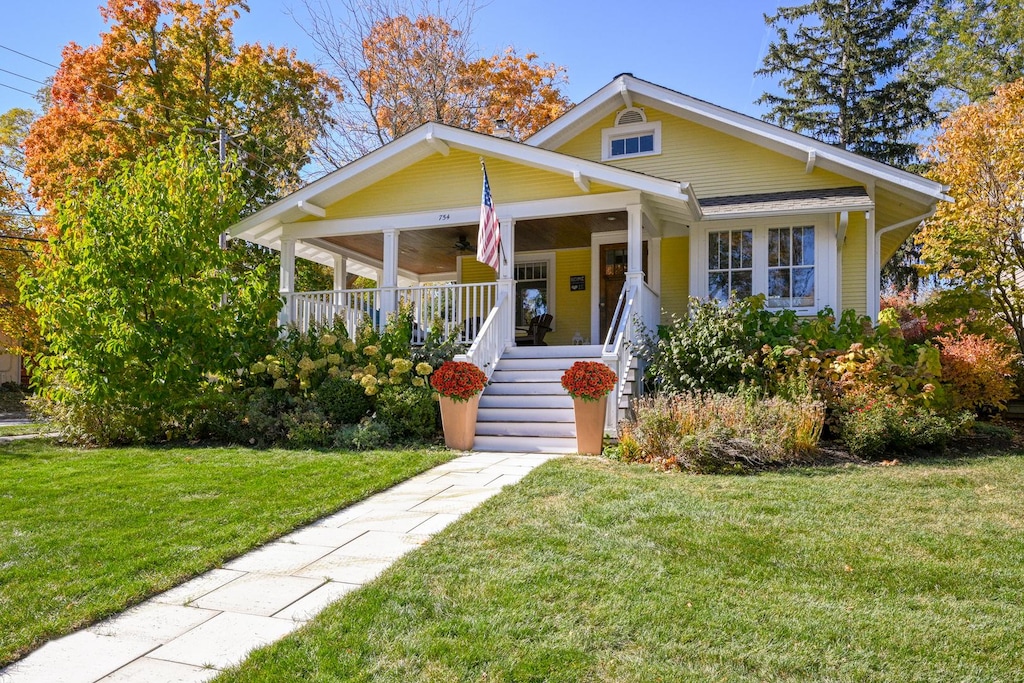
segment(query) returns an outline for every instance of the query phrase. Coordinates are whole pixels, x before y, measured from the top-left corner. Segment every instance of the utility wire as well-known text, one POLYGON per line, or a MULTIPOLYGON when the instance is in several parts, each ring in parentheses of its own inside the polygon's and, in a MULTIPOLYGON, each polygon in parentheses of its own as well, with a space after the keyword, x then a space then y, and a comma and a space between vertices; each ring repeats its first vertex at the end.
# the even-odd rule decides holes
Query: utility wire
POLYGON ((34 98, 37 96, 37 93, 33 93, 19 88, 2 83, 0 83, 0 87, 4 87, 30 96, 34 98))
POLYGON ((5 50, 37 62, 56 69, 60 67, 37 58, 3 45, 0 45, 0 49, 4 49, 5 50))
POLYGON ((29 81, 43 85, 47 85, 46 81, 43 81, 23 75, 19 73, 12 71, 6 69, 0 68, 0 72, 6 73, 29 81))

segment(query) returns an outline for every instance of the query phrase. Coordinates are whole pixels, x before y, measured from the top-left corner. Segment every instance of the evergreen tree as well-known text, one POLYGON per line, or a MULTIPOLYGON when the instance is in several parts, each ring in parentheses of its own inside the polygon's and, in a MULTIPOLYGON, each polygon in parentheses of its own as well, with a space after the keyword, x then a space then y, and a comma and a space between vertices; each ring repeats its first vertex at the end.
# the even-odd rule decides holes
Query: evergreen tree
POLYGON ((771 105, 765 119, 837 146, 892 165, 905 166, 916 160, 916 144, 910 136, 935 121, 928 104, 936 87, 918 66, 924 47, 923 31, 914 20, 916 10, 928 0, 814 0, 801 6, 780 7, 776 15, 765 16, 765 23, 777 33, 769 48, 758 76, 780 76, 781 95, 766 91, 757 103, 771 105))

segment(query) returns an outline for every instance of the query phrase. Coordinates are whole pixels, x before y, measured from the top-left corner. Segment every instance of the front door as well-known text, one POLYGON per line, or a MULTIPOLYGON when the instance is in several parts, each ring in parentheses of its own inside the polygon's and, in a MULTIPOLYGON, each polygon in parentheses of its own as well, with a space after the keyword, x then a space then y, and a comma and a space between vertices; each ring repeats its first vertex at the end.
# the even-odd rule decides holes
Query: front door
MULTIPOLYGON (((601 344, 607 336, 621 291, 625 282, 628 265, 627 243, 600 245, 601 282, 600 287, 600 299, 599 304, 600 316, 601 344)), ((642 266, 646 281, 648 269, 648 243, 643 241, 642 266)))

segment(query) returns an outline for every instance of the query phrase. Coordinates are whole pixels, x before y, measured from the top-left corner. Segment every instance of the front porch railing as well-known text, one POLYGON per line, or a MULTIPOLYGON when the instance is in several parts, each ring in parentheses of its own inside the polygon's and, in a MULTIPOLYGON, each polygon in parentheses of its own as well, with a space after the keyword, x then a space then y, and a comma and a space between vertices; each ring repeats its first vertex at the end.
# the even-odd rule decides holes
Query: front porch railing
POLYGON ((303 292, 284 294, 284 320, 306 333, 312 326, 336 325, 342 324, 351 337, 362 322, 368 319, 378 331, 382 330, 393 308, 399 303, 411 304, 417 337, 422 340, 435 321, 440 320, 446 336, 458 333, 459 340, 469 344, 475 340, 486 319, 495 307, 497 287, 495 283, 424 286, 303 292))
MULTIPOLYGON (((618 382, 609 402, 607 410, 605 427, 606 433, 617 434, 619 406, 629 382, 629 376, 636 346, 643 328, 654 331, 660 321, 660 296, 643 281, 635 282, 626 281, 623 286, 602 351, 602 358, 617 374, 618 382)), ((640 380, 640 367, 636 379, 640 380)))
POLYGON ((512 299, 507 292, 502 292, 499 296, 497 304, 489 313, 467 353, 456 357, 456 360, 471 362, 481 368, 489 379, 501 357, 507 349, 514 335, 513 320, 511 305, 512 299))

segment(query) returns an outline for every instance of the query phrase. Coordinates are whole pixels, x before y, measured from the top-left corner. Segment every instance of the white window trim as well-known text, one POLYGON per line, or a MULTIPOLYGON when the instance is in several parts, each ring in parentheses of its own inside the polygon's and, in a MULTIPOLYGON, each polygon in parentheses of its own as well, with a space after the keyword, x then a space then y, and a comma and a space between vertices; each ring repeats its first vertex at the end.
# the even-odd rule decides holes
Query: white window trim
POLYGON ((829 215, 797 216, 730 221, 705 222, 691 227, 690 274, 690 290, 693 296, 704 299, 709 297, 708 238, 709 232, 750 229, 754 231, 753 294, 767 294, 768 284, 768 268, 767 261, 769 228, 813 226, 815 230, 815 306, 789 309, 777 308, 765 309, 770 311, 793 310, 799 315, 814 315, 825 307, 831 307, 837 314, 839 297, 837 270, 837 248, 834 216, 829 215))
POLYGON ((602 161, 609 161, 657 155, 661 155, 661 121, 655 121, 621 125, 602 130, 602 161), (642 152, 611 156, 611 141, 620 138, 632 137, 645 134, 653 134, 653 150, 649 152, 642 152))
POLYGON ((558 318, 556 304, 557 277, 556 268, 556 253, 548 251, 538 251, 536 252, 516 252, 512 272, 515 273, 515 266, 528 263, 543 262, 547 263, 547 312, 553 316, 550 332, 556 329, 558 318))

